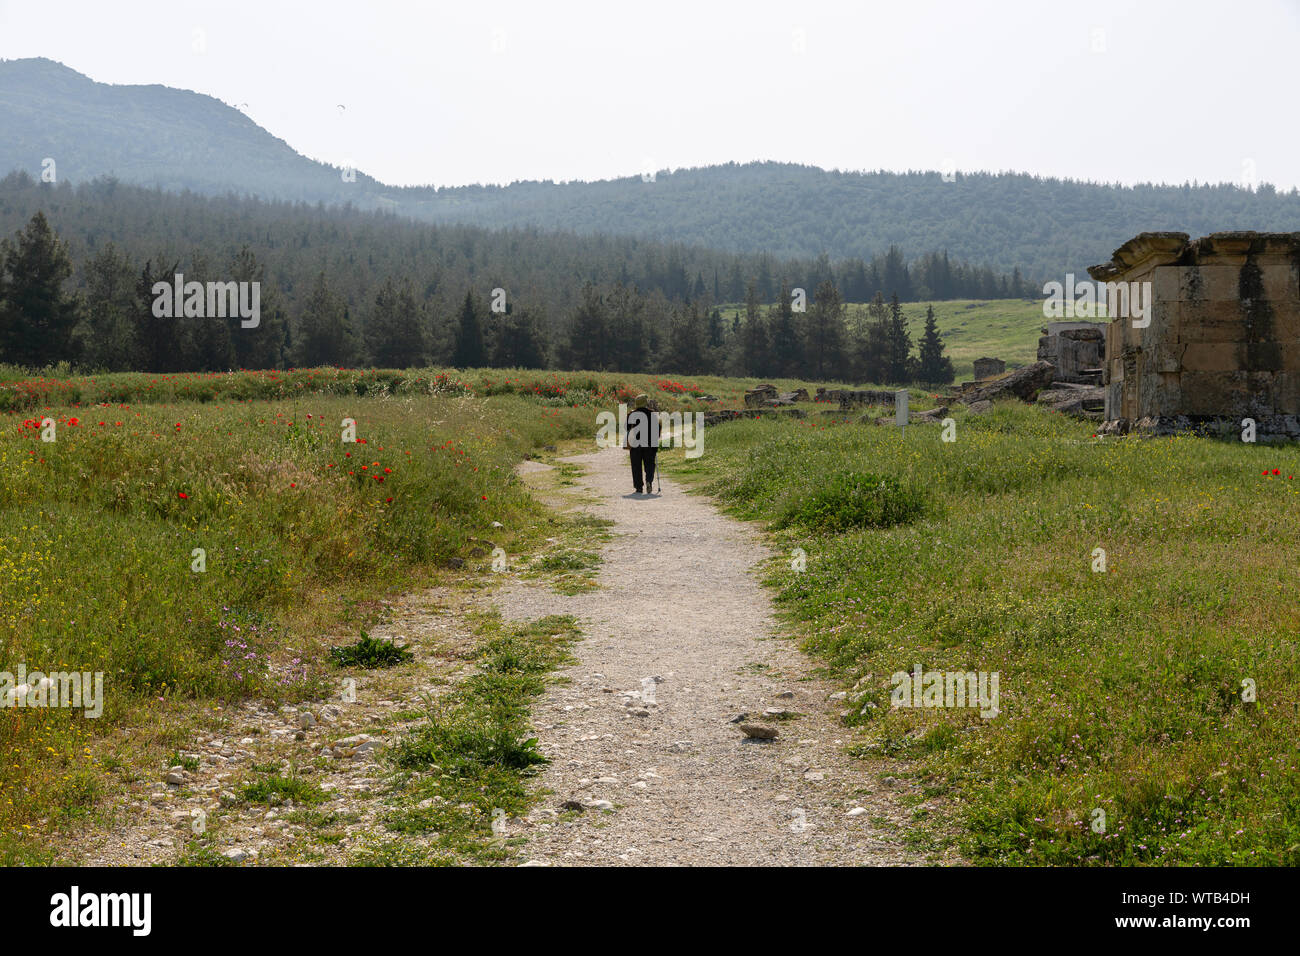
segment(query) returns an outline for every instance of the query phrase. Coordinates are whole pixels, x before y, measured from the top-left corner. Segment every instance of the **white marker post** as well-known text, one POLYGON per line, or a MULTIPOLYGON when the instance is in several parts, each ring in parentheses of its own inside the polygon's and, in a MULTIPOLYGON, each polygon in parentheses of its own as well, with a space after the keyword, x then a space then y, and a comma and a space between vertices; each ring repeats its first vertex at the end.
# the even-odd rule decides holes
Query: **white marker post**
POLYGON ((905 390, 895 391, 895 402, 896 416, 895 423, 903 429, 903 435, 909 420, 908 401, 909 393, 905 390))

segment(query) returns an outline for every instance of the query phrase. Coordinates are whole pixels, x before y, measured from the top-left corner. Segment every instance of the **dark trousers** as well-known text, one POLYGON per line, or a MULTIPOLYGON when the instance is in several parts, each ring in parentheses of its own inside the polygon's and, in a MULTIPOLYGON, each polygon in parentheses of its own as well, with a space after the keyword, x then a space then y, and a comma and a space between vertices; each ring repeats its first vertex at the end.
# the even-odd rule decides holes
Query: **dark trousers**
POLYGON ((657 448, 642 448, 632 447, 630 449, 632 474, 634 486, 639 492, 643 487, 646 491, 652 490, 656 462, 657 448), (644 471, 644 484, 642 478, 642 471, 644 471))

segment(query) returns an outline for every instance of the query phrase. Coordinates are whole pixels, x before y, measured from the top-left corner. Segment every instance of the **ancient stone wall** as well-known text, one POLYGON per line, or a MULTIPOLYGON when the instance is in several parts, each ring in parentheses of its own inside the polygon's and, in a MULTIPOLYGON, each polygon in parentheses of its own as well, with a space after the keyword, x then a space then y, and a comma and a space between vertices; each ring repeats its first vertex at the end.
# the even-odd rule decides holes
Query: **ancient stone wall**
POLYGON ((1037 360, 1050 362, 1056 369, 1056 381, 1080 384, 1100 384, 1102 377, 1101 371, 1104 359, 1105 335, 1103 323, 1083 322, 1052 323, 1044 329, 1038 343, 1037 360))
POLYGON ((1187 428, 1238 429, 1243 418, 1254 418, 1261 434, 1300 437, 1300 267, 1300 234, 1238 232, 1214 234, 1191 242, 1184 233, 1143 233, 1117 250, 1111 262, 1088 270, 1095 280, 1111 283, 1150 283, 1150 311, 1145 317, 1118 316, 1107 324, 1105 336, 1105 431, 1173 431, 1187 428))

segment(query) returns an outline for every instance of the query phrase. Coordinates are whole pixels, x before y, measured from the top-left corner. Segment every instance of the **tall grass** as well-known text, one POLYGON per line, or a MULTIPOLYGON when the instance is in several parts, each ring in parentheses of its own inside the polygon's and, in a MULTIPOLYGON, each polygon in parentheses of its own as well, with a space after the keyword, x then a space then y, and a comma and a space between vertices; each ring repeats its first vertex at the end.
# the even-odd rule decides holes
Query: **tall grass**
POLYGON ((977 862, 1071 864, 1295 864, 1300 861, 1300 779, 1297 775, 1300 686, 1295 528, 1300 524, 1300 456, 1296 449, 1191 438, 1096 440, 1088 427, 1045 411, 1011 404, 984 418, 961 419, 956 443, 942 443, 938 427, 885 428, 768 421, 735 422, 709 430, 703 458, 668 466, 701 481, 739 515, 781 524, 846 469, 869 471, 926 491, 936 507, 911 523, 839 530, 818 534, 799 524, 776 533, 781 545, 806 549, 806 571, 786 557, 771 565, 779 601, 807 645, 848 681, 863 679, 848 722, 861 727, 863 755, 908 757, 927 793, 947 795, 961 825, 961 847, 977 862), (941 671, 998 671, 1002 713, 984 720, 974 710, 890 708, 890 675, 916 666, 941 671), (1106 572, 1093 571, 1097 548, 1106 551, 1106 572))
MULTIPOLYGON (((105 713, 97 721, 67 708, 0 708, 0 857, 6 837, 87 814, 103 794, 105 754, 117 726, 158 726, 187 701, 227 701, 253 696, 290 699, 315 693, 325 667, 318 638, 330 628, 362 626, 377 597, 429 579, 471 549, 470 537, 490 538, 517 553, 536 537, 544 514, 514 476, 513 465, 532 448, 593 431, 590 409, 543 408, 533 398, 506 394, 486 400, 461 397, 456 391, 294 392, 280 400, 234 401, 249 377, 236 375, 208 401, 117 403, 75 407, 47 404, 0 418, 0 670, 103 672, 105 713), (55 442, 41 441, 41 419, 55 419, 55 442), (355 419, 357 443, 343 443, 343 419, 355 419)), ((100 385, 74 384, 67 393, 83 395, 100 385)))

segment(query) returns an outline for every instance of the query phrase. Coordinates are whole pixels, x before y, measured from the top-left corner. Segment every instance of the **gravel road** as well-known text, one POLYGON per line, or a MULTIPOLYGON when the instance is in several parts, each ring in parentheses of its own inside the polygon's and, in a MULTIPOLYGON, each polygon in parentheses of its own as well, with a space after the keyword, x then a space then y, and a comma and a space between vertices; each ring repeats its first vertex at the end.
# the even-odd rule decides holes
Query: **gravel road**
MULTIPOLYGON (((517 580, 493 596, 506 619, 526 621, 548 614, 574 614, 582 623, 586 637, 573 649, 578 660, 533 708, 541 751, 553 760, 539 778, 547 796, 526 821, 511 821, 511 835, 530 838, 519 859, 535 865, 901 865, 924 863, 921 854, 902 845, 910 812, 872 770, 843 753, 851 732, 837 719, 846 702, 830 696, 840 689, 813 676, 811 662, 779 630, 768 594, 755 577, 755 566, 770 554, 755 529, 721 514, 708 500, 665 480, 662 496, 633 496, 626 452, 612 448, 563 460, 584 470, 569 504, 613 521, 614 538, 603 548, 598 590, 570 597, 517 580), (748 739, 731 720, 741 713, 779 730, 774 741, 748 739), (788 714, 763 718, 769 709, 788 714)), ((531 462, 528 478, 537 480, 542 468, 531 462)))

